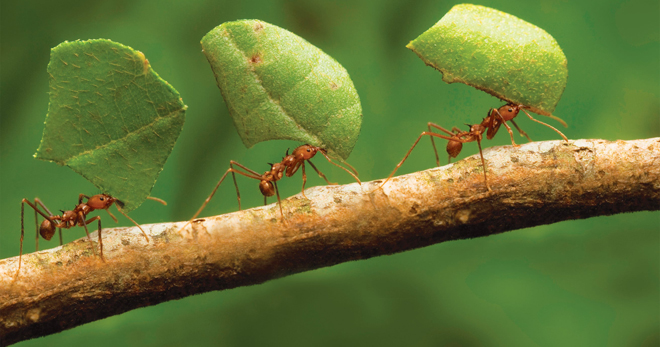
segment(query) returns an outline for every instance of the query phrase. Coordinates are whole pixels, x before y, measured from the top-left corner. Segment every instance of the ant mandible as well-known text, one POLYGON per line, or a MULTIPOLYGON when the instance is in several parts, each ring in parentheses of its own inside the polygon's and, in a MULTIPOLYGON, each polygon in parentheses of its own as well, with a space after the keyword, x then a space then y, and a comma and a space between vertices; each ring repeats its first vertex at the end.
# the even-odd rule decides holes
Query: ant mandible
MULTIPOLYGON (((77 226, 82 226, 86 233, 94 254, 96 255, 96 249, 91 239, 87 226, 93 222, 98 220, 98 236, 100 252, 100 258, 104 261, 103 252, 101 218, 99 215, 86 220, 87 215, 95 210, 105 210, 117 224, 117 218, 108 210, 115 202, 118 211, 137 226, 142 232, 148 243, 149 239, 146 233, 135 221, 122 211, 121 207, 123 203, 110 195, 104 194, 98 194, 91 197, 80 193, 78 203, 73 210, 63 211, 61 215, 53 215, 43 202, 38 198, 32 203, 26 199, 22 199, 21 204, 21 233, 20 242, 19 265, 16 275, 16 279, 20 272, 23 248, 24 232, 24 205, 27 204, 35 210, 35 223, 37 231, 35 239, 36 247, 37 252, 38 248, 39 235, 49 242, 55 233, 55 228, 58 228, 59 233, 60 245, 62 245, 62 237, 61 228, 68 229, 77 226), (46 219, 39 225, 37 213, 46 219), (39 209, 39 206, 45 210, 44 212, 39 209), (88 199, 84 203, 83 199, 88 199)), ((166 205, 166 202, 160 199, 152 197, 148 197, 148 199, 154 200, 166 205)))
POLYGON ((304 191, 307 178, 305 170, 305 161, 330 185, 337 184, 329 182, 326 176, 317 169, 310 159, 312 158, 319 152, 331 163, 349 173, 357 182, 361 184, 356 171, 353 167, 346 163, 352 172, 331 160, 325 149, 307 144, 298 147, 293 150, 292 155, 287 148, 286 155, 281 162, 274 164, 270 163, 271 169, 260 175, 258 172, 254 171, 235 161, 231 160, 229 169, 225 172, 216 185, 209 196, 195 214, 181 229, 182 230, 196 218, 210 201, 225 178, 231 172, 236 190, 239 209, 241 211, 240 194, 236 180, 235 173, 260 181, 259 188, 264 198, 264 205, 267 201, 267 198, 277 194, 278 204, 282 218, 284 218, 280 197, 276 182, 280 180, 283 176, 291 177, 302 167, 302 195, 307 198, 304 191), (244 171, 234 168, 235 165, 244 171))
MULTIPOLYGON (((517 116, 521 109, 531 120, 544 125, 552 129, 560 135, 564 140, 568 141, 565 135, 555 128, 534 118, 525 110, 526 106, 510 103, 503 106, 498 109, 492 108, 488 111, 487 115, 480 124, 469 125, 470 131, 462 131, 454 126, 451 131, 431 122, 427 123, 428 128, 428 132, 422 132, 407 153, 379 188, 385 185, 405 161, 415 147, 423 136, 429 135, 434 149, 436 160, 436 164, 440 166, 438 153, 433 138, 437 137, 448 140, 446 150, 449 156, 449 161, 458 156, 462 149, 463 143, 472 142, 477 142, 484 172, 484 179, 487 190, 491 190, 488 184, 486 168, 481 146, 481 142, 483 138, 483 133, 486 132, 486 138, 490 140, 494 137, 502 123, 510 134, 512 145, 518 147, 514 140, 513 132, 506 122, 511 121, 518 131, 530 141, 532 141, 530 137, 522 130, 518 126, 513 119, 517 116), (439 134, 432 131, 432 127, 442 131, 450 136, 439 134)), ((551 115, 550 117, 562 123, 562 125, 567 126, 565 122, 559 118, 551 115)))

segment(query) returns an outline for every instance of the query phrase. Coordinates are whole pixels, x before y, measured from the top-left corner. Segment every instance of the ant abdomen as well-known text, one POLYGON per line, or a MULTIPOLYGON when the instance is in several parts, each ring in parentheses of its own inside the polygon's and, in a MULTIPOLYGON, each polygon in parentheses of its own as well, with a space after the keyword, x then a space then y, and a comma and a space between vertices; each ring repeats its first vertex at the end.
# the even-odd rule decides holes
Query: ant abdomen
POLYGON ((51 223, 51 221, 47 219, 45 219, 41 224, 39 230, 40 235, 45 239, 45 240, 50 241, 55 233, 56 228, 55 224, 51 223))
POLYGON ((463 145, 462 142, 449 140, 446 148, 447 152, 451 158, 455 158, 460 154, 463 145))
POLYGON ((275 195, 275 191, 273 183, 270 181, 262 180, 259 185, 259 188, 262 194, 267 197, 271 197, 271 196, 275 195))

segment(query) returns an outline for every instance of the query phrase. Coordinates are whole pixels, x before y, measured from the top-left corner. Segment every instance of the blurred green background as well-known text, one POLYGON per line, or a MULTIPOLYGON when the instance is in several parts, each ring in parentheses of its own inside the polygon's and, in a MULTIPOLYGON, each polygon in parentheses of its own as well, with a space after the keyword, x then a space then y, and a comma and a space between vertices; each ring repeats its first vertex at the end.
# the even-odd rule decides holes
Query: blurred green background
MULTIPOLYGON (((660 343, 660 212, 645 212, 559 223, 473 240, 449 242, 405 253, 338 265, 244 288, 208 293, 133 311, 47 337, 25 342, 18 346, 49 345, 145 346, 212 345, 237 346, 264 345, 302 346, 369 345, 394 346, 656 346, 660 343)), ((359 142, 349 160, 365 181, 386 177, 430 120, 448 128, 482 120, 489 108, 501 106, 502 101, 464 85, 443 83, 440 75, 404 46, 435 23, 456 3, 443 1, 136 1, 96 2, 69 0, 61 1, 1 1, 0 6, 0 221, 0 258, 19 255, 20 199, 39 197, 53 210, 72 208, 79 193, 94 194, 98 190, 70 169, 31 158, 40 142, 48 103, 48 78, 46 72, 50 49, 65 40, 108 38, 144 52, 154 69, 178 90, 189 107, 183 132, 151 195, 168 200, 167 208, 148 201, 130 215, 141 224, 188 219, 196 210, 233 159, 259 172, 298 144, 284 141, 262 143, 247 151, 237 135, 199 43, 204 34, 225 21, 257 18, 290 30, 332 55, 349 71, 363 102, 364 120, 359 142)), ((568 58, 569 76, 567 88, 555 112, 570 125, 562 131, 570 138, 636 139, 660 136, 660 9, 658 0, 544 0, 536 1, 490 0, 478 3, 507 12, 543 28, 556 38, 568 58)), ((398 173, 402 174, 434 167, 433 150, 425 139, 398 173)), ((226 183, 203 215, 226 213, 237 210, 234 188, 226 183)), ((558 140, 556 133, 523 117, 518 123, 535 140, 558 140)), ((255 181, 239 178, 246 207, 256 206, 263 202, 255 181)), ((315 163, 332 180, 351 184, 350 176, 319 159, 315 163)), ((286 197, 300 192, 301 178, 284 179, 279 187, 286 197)), ((81 229, 65 230, 65 242, 84 236, 81 229)), ((485 146, 511 144, 505 132, 485 146)), ((467 144, 462 156, 477 154, 476 145, 467 144)), ((41 248, 57 247, 56 240, 40 242, 41 248)), ((24 245, 27 252, 35 250, 31 236, 24 245)), ((310 186, 324 183, 310 174, 310 186)), ((116 226, 103 212, 104 226, 116 226)), ((119 215, 121 225, 131 224, 119 215)))

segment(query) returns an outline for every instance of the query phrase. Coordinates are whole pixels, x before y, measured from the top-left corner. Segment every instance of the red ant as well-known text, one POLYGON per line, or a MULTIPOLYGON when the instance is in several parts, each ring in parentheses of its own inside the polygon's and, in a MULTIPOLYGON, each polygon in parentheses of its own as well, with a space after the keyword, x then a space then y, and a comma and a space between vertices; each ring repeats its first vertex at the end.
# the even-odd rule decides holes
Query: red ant
POLYGON ((259 188, 264 197, 264 205, 267 201, 267 198, 277 194, 278 203, 283 220, 284 218, 280 197, 276 182, 280 180, 283 176, 290 177, 296 173, 298 169, 302 167, 303 182, 302 187, 302 195, 306 198, 304 190, 307 178, 305 171, 305 161, 307 161, 318 174, 330 185, 337 184, 329 182, 325 175, 319 171, 310 159, 314 157, 318 151, 331 163, 349 173, 357 182, 361 184, 356 171, 353 167, 345 163, 355 174, 330 159, 327 154, 326 150, 316 146, 307 144, 297 147, 290 155, 288 148, 285 156, 281 162, 273 164, 269 163, 272 166, 270 170, 261 175, 237 162, 230 160, 230 167, 219 180, 212 192, 192 218, 180 229, 182 230, 198 216, 210 201, 225 178, 231 171, 236 189, 239 208, 241 211, 240 194, 236 180, 235 173, 260 181, 259 188), (242 171, 233 167, 234 164, 245 171, 242 171))
MULTIPOLYGON (((482 153, 481 142, 483 138, 483 133, 486 132, 486 138, 490 140, 493 138, 502 124, 505 126, 511 137, 511 142, 514 147, 518 147, 514 140, 513 132, 506 122, 511 121, 518 131, 530 141, 532 141, 530 137, 522 130, 518 126, 513 120, 521 109, 531 120, 544 125, 552 129, 562 136, 564 140, 568 141, 565 135, 555 128, 534 118, 525 110, 526 106, 509 103, 497 109, 492 108, 488 111, 487 116, 480 124, 469 125, 470 131, 462 131, 455 127, 450 131, 438 125, 431 122, 427 123, 429 131, 421 133, 411 148, 380 187, 384 186, 387 181, 391 178, 407 158, 423 136, 429 135, 433 146, 436 158, 436 164, 440 166, 437 150, 434 142, 433 137, 437 137, 445 139, 449 141, 446 148, 450 160, 458 156, 462 149, 463 143, 472 142, 476 141, 478 145, 482 163, 484 170, 484 177, 486 188, 490 191, 491 189, 488 184, 485 161, 482 153), (432 131, 431 127, 438 129, 451 136, 439 134, 432 131)), ((565 122, 559 118, 551 115, 550 117, 562 123, 562 125, 567 126, 565 122)))
MULTIPOLYGON (((78 203, 73 210, 65 211, 60 210, 62 215, 53 215, 40 199, 35 198, 34 204, 26 199, 22 199, 21 206, 21 233, 20 242, 19 265, 16 275, 17 278, 20 271, 23 250, 24 230, 24 204, 26 203, 35 210, 35 225, 37 226, 36 243, 36 251, 38 251, 39 234, 46 240, 50 241, 55 232, 55 228, 58 228, 60 241, 60 245, 62 245, 62 237, 61 228, 68 229, 76 226, 80 226, 84 227, 88 239, 92 247, 94 254, 96 254, 96 249, 91 240, 87 226, 93 222, 98 220, 98 237, 100 248, 100 257, 104 261, 103 252, 101 218, 99 215, 86 220, 86 216, 95 210, 105 210, 117 224, 117 219, 108 209, 116 202, 117 209, 122 214, 139 228, 148 242, 149 239, 146 233, 135 221, 122 211, 121 207, 123 203, 115 198, 105 194, 100 194, 90 197, 80 193, 78 203), (46 219, 38 226, 38 218, 37 213, 46 219), (45 210, 45 213, 39 209, 39 206, 45 210), (83 198, 88 199, 83 204, 83 198)), ((154 200, 166 205, 166 202, 158 198, 148 197, 148 199, 154 200)))

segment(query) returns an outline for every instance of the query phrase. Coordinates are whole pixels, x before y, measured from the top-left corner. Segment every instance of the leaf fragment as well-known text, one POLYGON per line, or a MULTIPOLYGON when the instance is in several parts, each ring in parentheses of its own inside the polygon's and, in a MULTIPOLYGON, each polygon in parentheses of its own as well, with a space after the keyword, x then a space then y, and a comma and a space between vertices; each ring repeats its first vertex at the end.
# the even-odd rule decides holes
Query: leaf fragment
POLYGON ((104 39, 64 42, 51 50, 51 57, 48 67, 50 94, 49 107, 42 140, 35 157, 68 166, 91 182, 103 192, 117 198, 123 203, 125 213, 134 210, 147 198, 173 147, 183 127, 186 107, 176 90, 158 76, 142 53, 124 45, 104 39))
POLYGON ((508 102, 528 106, 534 112, 542 115, 551 116, 566 86, 568 74, 566 57, 554 38, 542 29, 509 14, 486 7, 468 4, 461 4, 455 6, 436 24, 406 46, 412 50, 427 64, 439 70, 443 75, 443 80, 448 83, 461 82, 479 89, 508 102))
POLYGON ((203 50, 215 75, 216 80, 237 130, 247 148, 259 142, 275 139, 296 140, 326 149, 331 153, 345 159, 350 155, 359 135, 362 119, 362 110, 358 94, 346 70, 334 59, 302 38, 286 30, 259 20, 243 20, 224 23, 210 31, 201 41, 203 50))

